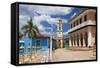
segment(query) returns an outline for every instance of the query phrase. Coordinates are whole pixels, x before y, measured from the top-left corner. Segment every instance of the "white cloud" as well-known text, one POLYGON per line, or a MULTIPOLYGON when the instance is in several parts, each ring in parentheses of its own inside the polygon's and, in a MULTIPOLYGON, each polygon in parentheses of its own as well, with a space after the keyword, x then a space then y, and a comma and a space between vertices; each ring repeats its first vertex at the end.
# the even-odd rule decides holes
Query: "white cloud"
MULTIPOLYGON (((65 15, 69 14, 72 10, 74 8, 64 7, 58 7, 54 6, 56 7, 52 6, 46 6, 32 5, 20 5, 19 12, 20 16, 19 14, 19 24, 20 22, 19 28, 21 31, 21 27, 26 24, 27 24, 27 21, 31 18, 29 17, 33 17, 33 24, 35 24, 43 34, 48 34, 47 30, 46 32, 45 29, 49 29, 49 27, 44 27, 41 23, 42 21, 46 21, 50 24, 57 24, 58 20, 58 18, 54 18, 50 16, 53 15, 65 15)), ((62 23, 67 23, 67 19, 62 19, 62 23)))
MULTIPOLYGON (((38 16, 34 16, 34 22, 35 24, 39 24, 43 21, 46 21, 50 24, 57 24, 58 20, 58 18, 52 18, 51 16, 45 15, 42 15, 38 16)), ((67 19, 62 19, 62 23, 67 23, 67 19)))
MULTIPOLYGON (((54 6, 49 6, 35 5, 20 5, 20 10, 24 11, 23 12, 22 15, 24 12, 27 16, 28 14, 33 15, 39 15, 37 14, 44 15, 65 15, 69 14, 72 10, 74 8, 70 7, 66 7, 54 6)), ((21 11, 20 12, 21 14, 21 11)))
POLYGON ((19 15, 19 31, 23 31, 21 30, 22 26, 25 26, 23 25, 27 24, 27 21, 30 19, 28 17, 23 15, 19 15))
POLYGON ((63 32, 63 35, 68 35, 68 32, 63 32))
POLYGON ((46 15, 65 15, 70 13, 72 9, 73 8, 65 7, 56 7, 52 6, 54 7, 50 6, 38 6, 38 9, 37 6, 35 11, 38 13, 46 15))
POLYGON ((37 25, 39 29, 41 32, 45 31, 45 27, 43 25, 39 24, 37 25))
MULTIPOLYGON (((37 26, 38 26, 38 27, 41 32, 45 31, 46 28, 41 24, 40 23, 44 20, 46 20, 44 18, 37 16, 36 15, 33 19, 33 24, 37 26)), ((21 29, 22 27, 23 26, 28 23, 26 22, 31 18, 29 17, 24 15, 20 15, 19 18, 19 24, 20 22, 19 26, 19 30, 22 31, 21 29)))
POLYGON ((70 17, 72 18, 77 14, 75 13, 70 17))
MULTIPOLYGON (((49 29, 49 27, 44 27, 41 23, 42 21, 46 21, 50 24, 54 24, 57 25, 58 19, 59 18, 52 18, 51 16, 45 15, 42 15, 38 16, 34 16, 33 19, 33 24, 37 26, 41 32, 45 31, 45 29, 49 29)), ((20 25, 19 23, 19 28, 21 31, 21 27, 25 25, 26 23, 27 25, 27 21, 31 18, 30 17, 22 15, 19 16, 19 21, 20 25)), ((62 23, 67 23, 67 20, 66 19, 62 19, 62 23)))

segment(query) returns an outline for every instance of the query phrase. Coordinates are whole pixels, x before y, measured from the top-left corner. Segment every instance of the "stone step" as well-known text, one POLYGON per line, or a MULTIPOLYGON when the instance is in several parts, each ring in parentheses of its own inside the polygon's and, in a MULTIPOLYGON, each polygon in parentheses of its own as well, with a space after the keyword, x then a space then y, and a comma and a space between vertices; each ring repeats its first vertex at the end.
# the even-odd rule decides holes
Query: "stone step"
POLYGON ((68 48, 69 50, 80 51, 85 51, 94 50, 94 48, 84 47, 72 47, 68 48))

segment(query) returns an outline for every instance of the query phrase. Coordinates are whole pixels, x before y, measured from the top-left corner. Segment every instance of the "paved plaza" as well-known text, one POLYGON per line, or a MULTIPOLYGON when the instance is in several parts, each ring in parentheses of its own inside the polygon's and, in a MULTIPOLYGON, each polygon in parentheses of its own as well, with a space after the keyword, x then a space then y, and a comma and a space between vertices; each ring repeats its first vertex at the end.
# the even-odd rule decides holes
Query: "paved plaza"
POLYGON ((96 52, 93 52, 93 50, 85 51, 77 51, 71 50, 64 48, 60 49, 55 50, 55 52, 53 52, 53 57, 52 61, 56 61, 54 62, 59 61, 71 61, 84 60, 91 60, 96 59, 96 52))
MULTIPOLYGON (((56 49, 56 50, 52 52, 52 60, 48 59, 51 58, 49 56, 49 52, 45 53, 46 54, 40 53, 32 54, 32 58, 31 56, 27 56, 26 59, 24 55, 24 59, 24 63, 41 63, 50 62, 54 62, 67 61, 72 61, 85 60, 95 60, 96 58, 96 52, 94 51, 92 50, 94 49, 88 50, 83 51, 85 50, 72 50, 71 48, 71 50, 67 48, 58 48, 60 49, 56 49)), ((22 58, 21 60, 22 60, 23 60, 22 58)), ((21 62, 23 61, 21 61, 19 61, 21 62)))

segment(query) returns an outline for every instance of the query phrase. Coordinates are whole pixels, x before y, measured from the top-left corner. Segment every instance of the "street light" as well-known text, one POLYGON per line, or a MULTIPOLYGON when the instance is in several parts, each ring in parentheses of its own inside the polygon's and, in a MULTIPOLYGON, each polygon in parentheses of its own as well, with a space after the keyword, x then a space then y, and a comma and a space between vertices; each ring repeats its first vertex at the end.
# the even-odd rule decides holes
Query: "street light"
POLYGON ((53 25, 51 23, 51 29, 50 33, 51 31, 50 38, 50 62, 52 59, 52 37, 53 29, 53 25))

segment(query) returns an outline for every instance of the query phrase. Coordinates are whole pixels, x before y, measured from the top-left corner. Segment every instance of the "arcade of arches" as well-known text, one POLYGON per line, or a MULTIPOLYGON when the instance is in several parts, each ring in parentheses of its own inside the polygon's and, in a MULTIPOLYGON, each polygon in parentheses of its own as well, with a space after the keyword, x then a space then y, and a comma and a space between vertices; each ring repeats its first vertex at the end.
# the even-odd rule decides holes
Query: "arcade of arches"
POLYGON ((95 41, 96 43, 96 31, 94 30, 96 30, 95 26, 88 26, 86 27, 81 29, 74 32, 70 33, 69 44, 70 47, 91 47, 96 45, 95 41))

